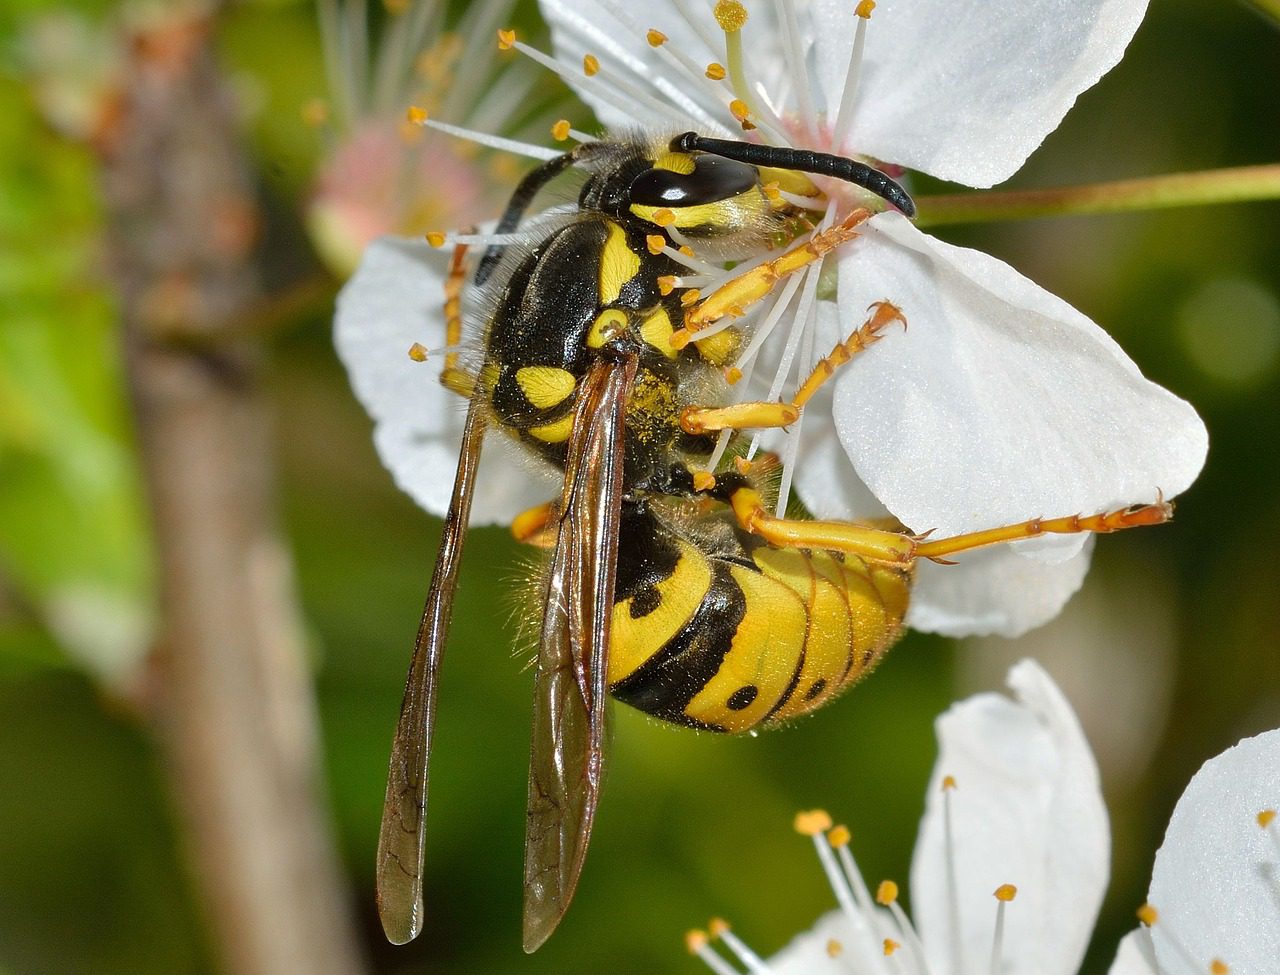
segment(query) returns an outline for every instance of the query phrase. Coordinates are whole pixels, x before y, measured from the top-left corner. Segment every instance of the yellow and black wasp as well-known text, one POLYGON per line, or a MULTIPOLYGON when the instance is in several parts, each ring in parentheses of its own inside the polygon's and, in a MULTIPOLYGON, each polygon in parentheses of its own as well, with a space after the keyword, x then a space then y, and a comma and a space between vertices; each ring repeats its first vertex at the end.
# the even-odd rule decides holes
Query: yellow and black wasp
MULTIPOLYGON (((394 738, 378 855, 378 902, 384 929, 394 943, 409 941, 421 930, 424 817, 436 692, 484 433, 497 426, 564 472, 560 497, 516 519, 518 537, 548 539, 551 553, 543 584, 526 825, 524 947, 534 951, 558 925, 578 884, 604 774, 605 700, 609 694, 659 719, 703 729, 736 733, 794 718, 826 703, 873 668, 901 633, 916 561, 1047 532, 1103 532, 1164 521, 1170 510, 1163 502, 1087 517, 1042 519, 936 541, 870 525, 774 517, 767 509, 757 466, 740 461, 717 473, 705 470, 719 431, 787 426, 837 366, 862 350, 904 312, 883 301, 824 359, 788 402, 731 403, 726 375, 741 350, 745 328, 735 321, 778 282, 855 235, 857 225, 887 203, 911 217, 915 208, 907 192, 886 174, 855 160, 823 153, 704 137, 690 131, 672 139, 637 136, 588 142, 539 166, 520 183, 497 228, 500 235, 516 231, 540 189, 571 167, 586 174, 573 212, 529 224, 526 244, 489 247, 474 275, 488 311, 481 355, 469 371, 450 356, 442 379, 470 399, 454 489, 394 738), (705 294, 680 286, 680 248, 694 247, 722 262, 742 261, 743 271, 705 294), (820 231, 805 219, 826 203, 810 174, 861 186, 868 204, 820 231)), ((449 288, 451 331, 458 332, 457 303, 466 270, 459 250, 449 288)))

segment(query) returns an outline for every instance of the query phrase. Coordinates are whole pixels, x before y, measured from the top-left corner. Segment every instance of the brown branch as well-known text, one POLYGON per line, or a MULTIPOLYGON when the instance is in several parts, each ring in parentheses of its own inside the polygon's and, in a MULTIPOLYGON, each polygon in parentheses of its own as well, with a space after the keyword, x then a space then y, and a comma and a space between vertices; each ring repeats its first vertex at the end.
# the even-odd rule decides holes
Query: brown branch
POLYGON ((120 289, 127 365, 153 519, 162 606, 157 720, 199 885, 224 968, 239 975, 346 975, 362 968, 317 772, 317 718, 300 635, 290 559, 275 522, 268 410, 260 384, 261 349, 245 337, 202 350, 163 338, 177 334, 216 334, 253 305, 259 294, 252 256, 258 213, 227 89, 210 52, 209 25, 185 7, 134 37, 116 125, 102 144, 113 272, 120 289))

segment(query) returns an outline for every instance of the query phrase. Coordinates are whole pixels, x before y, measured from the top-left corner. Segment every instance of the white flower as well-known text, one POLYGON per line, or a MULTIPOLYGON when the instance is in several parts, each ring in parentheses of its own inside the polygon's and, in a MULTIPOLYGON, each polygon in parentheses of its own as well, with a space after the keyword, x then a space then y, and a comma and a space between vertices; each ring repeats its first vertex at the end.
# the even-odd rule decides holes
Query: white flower
MULTIPOLYGON (((1027 659, 1008 673, 1015 700, 984 693, 954 706, 936 722, 940 753, 932 775, 910 875, 914 925, 894 901, 897 889, 882 883, 875 906, 851 855, 848 832, 820 813, 801 814, 796 827, 811 835, 840 905, 766 962, 719 921, 689 937, 690 948, 720 975, 738 972, 710 943, 715 938, 754 975, 956 975, 979 972, 1019 975, 1074 975, 1080 967, 1104 892, 1110 853, 1109 828, 1093 757, 1068 702, 1040 666, 1027 659)), ((1124 938, 1109 975, 1276 975, 1280 962, 1280 730, 1246 740, 1203 765, 1179 800, 1156 858, 1148 904, 1138 912, 1147 924, 1124 938)))
MULTIPOLYGON (((1191 406, 1145 378, 1120 348, 1090 320, 994 258, 931 238, 896 212, 882 212, 860 227, 861 234, 764 301, 744 327, 776 324, 757 356, 739 364, 748 375, 741 395, 774 397, 794 388, 823 354, 862 322, 869 303, 887 298, 902 308, 910 324, 846 365, 789 430, 762 439, 786 461, 782 503, 791 480, 813 514, 836 519, 893 515, 910 529, 940 537, 1038 517, 1088 513, 1179 494, 1196 478, 1207 450, 1206 430, 1191 406)), ((634 16, 616 2, 542 1, 553 30, 556 58, 516 45, 562 74, 607 125, 733 135, 745 108, 758 136, 770 142, 861 156, 982 187, 1013 174, 1082 92, 1117 62, 1145 11, 1146 0, 884 0, 868 22, 869 4, 843 0, 756 0, 734 40, 721 31, 708 0, 656 0, 634 16), (710 61, 726 66, 727 79, 714 82, 703 72, 710 61), (587 54, 599 71, 583 72, 587 54)), ((401 486, 432 511, 443 512, 461 413, 403 353, 410 343, 439 344, 442 256, 399 242, 373 247, 340 302, 336 340, 359 394, 377 421, 379 451, 401 486)), ((1088 570, 1088 539, 1071 535, 966 554, 956 566, 921 565, 908 624, 954 635, 1022 632, 1054 616, 1088 570)), ((545 498, 547 490, 507 478, 480 480, 475 519, 509 520, 516 511, 507 504, 545 498)), ((844 185, 830 186, 825 224, 838 219, 867 196, 844 185)))
POLYGON ((1109 827, 1093 757, 1070 705, 1041 666, 1027 659, 1010 670, 1008 682, 1016 698, 984 693, 955 705, 936 722, 940 753, 931 778, 911 871, 914 926, 896 902, 896 890, 881 884, 875 905, 853 861, 847 831, 808 829, 841 905, 755 971, 784 975, 838 973, 941 975, 995 971, 1008 975, 1074 975, 1083 957, 1107 882, 1110 851, 1109 827))
POLYGON ((1205 764, 1193 778, 1174 809, 1163 844, 1155 856, 1148 906, 1140 914, 1151 924, 1125 936, 1110 975, 1227 975, 1272 975, 1280 971, 1280 828, 1276 811, 1280 801, 1280 731, 1272 731, 1245 740, 1205 764))
POLYGON ((369 242, 385 234, 417 234, 444 223, 468 224, 485 213, 483 199, 491 188, 488 172, 458 142, 405 122, 405 110, 412 103, 496 130, 510 128, 535 79, 535 73, 515 65, 500 73, 490 35, 509 15, 513 0, 477 0, 446 30, 443 5, 436 0, 403 0, 388 4, 377 38, 371 37, 365 3, 323 0, 317 5, 332 103, 314 102, 305 110, 311 121, 326 128, 327 144, 306 209, 307 225, 318 252, 339 275, 351 274, 369 242))

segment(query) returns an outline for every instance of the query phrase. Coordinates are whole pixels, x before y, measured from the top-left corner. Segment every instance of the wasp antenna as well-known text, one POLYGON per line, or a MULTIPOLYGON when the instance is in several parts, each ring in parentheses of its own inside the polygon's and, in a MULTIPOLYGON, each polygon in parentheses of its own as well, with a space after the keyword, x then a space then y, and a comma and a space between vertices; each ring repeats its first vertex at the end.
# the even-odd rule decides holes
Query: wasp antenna
POLYGON ((880 196, 908 217, 915 217, 916 208, 911 196, 899 183, 878 169, 846 157, 816 151, 705 137, 691 131, 677 136, 671 143, 672 150, 683 152, 701 151, 753 165, 797 171, 836 178, 855 184, 880 196))

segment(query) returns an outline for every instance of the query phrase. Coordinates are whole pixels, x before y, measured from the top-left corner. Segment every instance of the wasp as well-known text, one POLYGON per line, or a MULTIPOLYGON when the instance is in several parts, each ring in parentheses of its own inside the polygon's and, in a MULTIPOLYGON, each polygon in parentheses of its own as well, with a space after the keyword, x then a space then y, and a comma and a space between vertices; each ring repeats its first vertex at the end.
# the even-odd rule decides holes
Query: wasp
MULTIPOLYGON (((769 511, 767 460, 706 469, 721 431, 787 427, 836 368, 905 320, 903 309, 882 301, 822 361, 789 401, 732 403, 726 374, 741 353, 747 327, 738 320, 783 280, 856 235, 857 225, 887 205, 914 216, 912 198, 891 176, 857 160, 812 151, 705 137, 689 131, 670 139, 636 135, 585 143, 531 171, 518 185, 496 231, 516 233, 540 190, 571 168, 585 175, 572 211, 526 222, 524 243, 491 245, 476 268, 473 284, 487 310, 481 354, 471 370, 447 357, 444 384, 470 399, 450 508, 414 651, 393 744, 378 854, 377 891, 382 924, 391 942, 405 943, 422 929, 424 816, 437 689, 483 439, 497 427, 564 473, 560 497, 515 519, 516 536, 548 546, 536 667, 524 869, 524 948, 533 952, 564 916, 582 870, 603 780, 607 696, 671 723, 722 732, 742 732, 787 721, 824 705, 871 670, 901 635, 916 562, 1045 533, 1104 532, 1165 521, 1171 510, 1163 501, 1090 516, 1043 519, 937 540, 875 525, 780 517, 769 511), (815 229, 808 219, 822 195, 811 175, 852 183, 868 202, 837 223, 815 229), (738 270, 705 294, 682 284, 686 257, 694 249, 738 270)), ((461 331, 458 306, 467 271, 461 246, 449 279, 446 312, 453 341, 461 331)))

